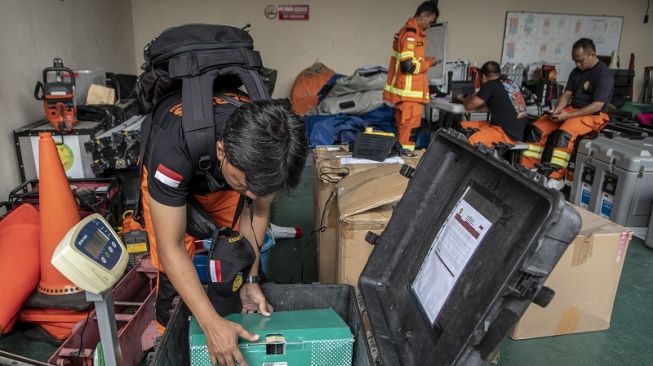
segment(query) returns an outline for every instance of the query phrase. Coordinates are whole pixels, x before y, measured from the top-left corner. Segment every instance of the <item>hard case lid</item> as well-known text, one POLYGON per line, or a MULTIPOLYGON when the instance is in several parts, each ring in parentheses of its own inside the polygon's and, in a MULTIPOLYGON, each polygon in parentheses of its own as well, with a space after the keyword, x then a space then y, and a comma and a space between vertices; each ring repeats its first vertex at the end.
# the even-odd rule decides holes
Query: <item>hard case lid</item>
POLYGON ((614 164, 615 167, 620 168, 628 172, 649 171, 653 171, 653 137, 649 137, 642 139, 630 139, 619 137, 611 139, 601 136, 595 139, 583 142, 579 148, 579 153, 588 156, 591 154, 593 159, 597 159, 609 165, 614 164))
POLYGON ((575 210, 566 206, 561 193, 543 187, 541 177, 527 171, 518 171, 485 149, 473 147, 452 133, 441 131, 436 135, 418 166, 382 235, 370 240, 375 246, 359 281, 382 365, 481 365, 489 361, 503 339, 531 302, 547 304, 554 295, 542 284, 580 228, 580 219, 575 210))

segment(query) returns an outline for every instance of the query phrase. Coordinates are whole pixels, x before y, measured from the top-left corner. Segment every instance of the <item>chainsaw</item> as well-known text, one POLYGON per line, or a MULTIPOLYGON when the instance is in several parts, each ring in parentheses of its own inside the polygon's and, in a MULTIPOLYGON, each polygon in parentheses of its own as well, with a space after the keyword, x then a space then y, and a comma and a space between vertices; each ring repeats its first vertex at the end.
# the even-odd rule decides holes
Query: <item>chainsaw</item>
POLYGON ((50 122, 54 129, 60 132, 67 132, 71 131, 76 121, 76 109, 74 97, 75 83, 75 79, 74 72, 69 68, 64 66, 61 58, 54 58, 52 67, 48 67, 43 70, 43 81, 37 82, 34 93, 36 100, 43 100, 46 119, 50 122), (48 79, 52 77, 53 74, 55 79, 48 79))

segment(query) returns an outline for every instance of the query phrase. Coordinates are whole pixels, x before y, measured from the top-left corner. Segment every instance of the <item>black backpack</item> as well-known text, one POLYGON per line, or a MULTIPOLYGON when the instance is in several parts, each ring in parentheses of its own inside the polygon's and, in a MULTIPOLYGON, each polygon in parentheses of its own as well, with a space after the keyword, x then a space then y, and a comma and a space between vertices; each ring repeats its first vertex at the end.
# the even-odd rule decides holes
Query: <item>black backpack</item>
MULTIPOLYGON (((215 125, 213 107, 214 83, 218 82, 229 88, 238 88, 243 86, 252 101, 271 99, 267 87, 261 74, 262 64, 259 52, 253 49, 253 41, 249 33, 242 29, 223 25, 189 24, 167 29, 145 46, 143 72, 139 75, 136 86, 137 96, 142 109, 148 116, 141 126, 141 136, 140 163, 142 163, 149 134, 151 119, 159 102, 172 93, 181 90, 183 111, 182 120, 185 139, 192 158, 195 171, 206 176, 210 187, 216 185, 211 173, 217 165, 215 139, 215 125)), ((221 95, 223 99, 237 106, 242 104, 233 98, 221 95)), ((134 216, 140 220, 140 207, 137 207, 134 216)))
MULTIPOLYGON (((183 111, 182 122, 188 147, 197 170, 208 172, 216 166, 215 137, 215 127, 213 109, 214 82, 218 79, 234 89, 243 85, 251 100, 265 100, 271 98, 261 75, 262 62, 259 52, 253 49, 253 41, 249 33, 242 29, 222 25, 190 24, 167 29, 145 46, 143 71, 137 81, 138 98, 144 111, 152 116, 158 102, 171 93, 181 90, 183 111)), ((142 133, 142 137, 148 137, 142 133)))

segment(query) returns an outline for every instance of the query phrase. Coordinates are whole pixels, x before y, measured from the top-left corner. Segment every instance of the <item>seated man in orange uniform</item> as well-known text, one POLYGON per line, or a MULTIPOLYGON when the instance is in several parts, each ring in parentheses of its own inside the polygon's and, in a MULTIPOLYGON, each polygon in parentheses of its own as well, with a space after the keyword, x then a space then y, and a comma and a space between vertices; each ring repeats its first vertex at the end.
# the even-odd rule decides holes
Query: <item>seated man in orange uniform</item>
POLYGON ((478 92, 468 96, 458 95, 457 98, 462 102, 466 110, 474 110, 486 105, 491 115, 490 121, 469 121, 461 122, 462 128, 478 130, 467 138, 472 145, 480 143, 491 148, 499 142, 515 145, 519 141, 523 139, 525 129, 528 123, 524 99, 518 87, 510 80, 501 77, 500 65, 493 61, 488 61, 480 68, 481 80, 481 86, 478 92))
POLYGON ((549 186, 558 189, 564 187, 564 179, 571 155, 578 137, 593 132, 598 132, 608 123, 609 118, 606 112, 611 99, 614 86, 614 79, 607 66, 598 59, 593 41, 586 38, 582 38, 575 42, 572 48, 572 58, 577 66, 570 74, 563 94, 559 99, 555 108, 550 114, 545 114, 535 122, 525 141, 529 144, 528 150, 524 152, 523 165, 528 168, 532 168, 541 161, 550 163, 559 168, 549 176, 549 186))

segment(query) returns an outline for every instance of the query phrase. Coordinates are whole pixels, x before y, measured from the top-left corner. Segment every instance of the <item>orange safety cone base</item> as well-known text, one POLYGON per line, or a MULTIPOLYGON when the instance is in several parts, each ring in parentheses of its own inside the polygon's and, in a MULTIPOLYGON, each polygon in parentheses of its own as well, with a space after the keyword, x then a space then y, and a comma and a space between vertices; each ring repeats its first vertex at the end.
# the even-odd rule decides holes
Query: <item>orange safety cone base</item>
POLYGON ((83 311, 89 308, 92 305, 86 299, 85 292, 83 291, 66 295, 48 295, 36 290, 28 299, 25 303, 25 306, 33 308, 52 309, 79 311, 83 311))
POLYGON ((38 326, 50 337, 52 341, 62 341, 69 337, 73 328, 78 322, 86 320, 90 310, 81 312, 55 309, 24 309, 20 315, 21 322, 32 323, 38 326))

